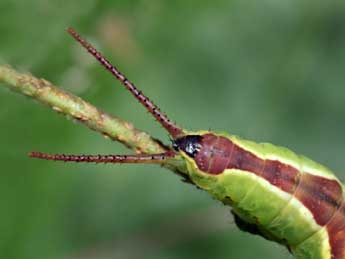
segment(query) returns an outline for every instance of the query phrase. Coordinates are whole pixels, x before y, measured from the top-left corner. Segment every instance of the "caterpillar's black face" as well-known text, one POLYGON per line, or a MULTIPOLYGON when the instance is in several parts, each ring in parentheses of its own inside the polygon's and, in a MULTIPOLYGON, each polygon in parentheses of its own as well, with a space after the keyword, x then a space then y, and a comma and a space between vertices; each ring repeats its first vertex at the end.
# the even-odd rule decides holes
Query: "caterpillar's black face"
POLYGON ((175 151, 177 151, 181 150, 191 157, 194 158, 200 150, 201 146, 201 142, 202 138, 200 135, 188 135, 174 140, 173 141, 172 145, 175 151))

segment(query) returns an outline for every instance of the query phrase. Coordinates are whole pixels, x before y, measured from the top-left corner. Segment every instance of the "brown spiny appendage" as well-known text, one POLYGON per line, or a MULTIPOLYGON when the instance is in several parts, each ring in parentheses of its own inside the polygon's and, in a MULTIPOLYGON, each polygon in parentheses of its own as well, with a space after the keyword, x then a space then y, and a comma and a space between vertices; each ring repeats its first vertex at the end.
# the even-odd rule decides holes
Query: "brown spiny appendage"
POLYGON ((155 118, 169 133, 174 139, 178 136, 183 134, 183 130, 176 125, 162 112, 160 110, 154 103, 139 90, 137 89, 135 85, 131 82, 113 65, 98 51, 89 43, 84 39, 75 31, 71 28, 67 28, 67 32, 73 37, 93 56, 97 59, 100 64, 104 67, 118 79, 125 88, 129 90, 132 94, 155 118))
POLYGON ((35 158, 58 161, 73 162, 108 163, 156 163, 161 164, 166 159, 173 158, 176 154, 175 152, 169 151, 168 152, 159 154, 152 154, 130 155, 77 155, 55 154, 49 154, 38 152, 33 152, 29 153, 29 156, 35 158))
POLYGON ((247 171, 257 175, 265 179, 273 185, 288 193, 292 194, 296 198, 311 212, 316 222, 321 226, 326 226, 330 239, 331 251, 334 258, 345 258, 345 202, 341 185, 335 180, 325 178, 321 176, 313 175, 306 172, 302 172, 291 166, 283 163, 277 160, 261 159, 254 154, 240 147, 227 138, 211 134, 204 134, 200 144, 200 150, 194 159, 200 170, 210 174, 220 174, 226 169, 237 169, 247 171))

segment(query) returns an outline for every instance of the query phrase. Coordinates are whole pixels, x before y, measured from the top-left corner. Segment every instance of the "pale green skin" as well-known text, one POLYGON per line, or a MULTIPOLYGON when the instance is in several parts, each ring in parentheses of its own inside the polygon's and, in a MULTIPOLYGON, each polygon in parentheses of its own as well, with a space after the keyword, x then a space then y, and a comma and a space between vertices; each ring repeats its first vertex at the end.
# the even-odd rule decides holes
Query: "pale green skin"
MULTIPOLYGON (((267 238, 287 245, 296 258, 331 259, 329 240, 327 230, 323 227, 317 224, 309 210, 300 202, 291 195, 272 185, 268 181, 249 172, 235 169, 226 169, 222 174, 216 175, 211 175, 199 170, 194 160, 182 151, 180 152, 186 162, 190 179, 198 186, 211 194, 214 198, 232 206, 235 213, 243 220, 249 223, 255 223, 260 222, 259 227, 267 238)), ((259 157, 268 159, 277 160, 300 169, 299 172, 307 172, 327 178, 338 180, 330 170, 319 164, 303 156, 298 155, 286 148, 282 147, 278 147, 268 143, 257 143, 242 139, 236 136, 229 135, 225 133, 211 133, 226 137, 238 145, 259 157)), ((188 135, 201 135, 207 133, 207 131, 199 131, 195 132, 188 132, 188 135)))

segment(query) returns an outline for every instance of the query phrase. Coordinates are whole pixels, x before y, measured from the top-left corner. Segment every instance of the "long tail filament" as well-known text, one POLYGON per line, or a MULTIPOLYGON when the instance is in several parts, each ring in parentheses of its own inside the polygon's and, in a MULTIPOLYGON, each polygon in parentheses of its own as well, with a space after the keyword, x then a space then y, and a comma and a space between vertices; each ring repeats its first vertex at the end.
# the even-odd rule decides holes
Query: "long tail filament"
POLYGON ((88 42, 79 35, 76 31, 71 28, 67 28, 67 32, 72 36, 91 54, 98 60, 103 67, 104 67, 118 79, 124 87, 130 91, 133 95, 155 118, 169 133, 174 139, 183 134, 183 130, 175 124, 170 120, 168 119, 167 115, 162 112, 161 111, 158 106, 157 106, 147 97, 132 83, 114 66, 98 51, 88 42))
POLYGON ((38 152, 29 152, 29 156, 33 158, 37 158, 41 159, 58 161, 73 162, 78 162, 101 163, 143 163, 158 164, 162 164, 164 160, 172 158, 176 156, 176 153, 173 151, 166 151, 168 152, 157 154, 150 154, 128 155, 81 155, 59 154, 49 154, 38 152))

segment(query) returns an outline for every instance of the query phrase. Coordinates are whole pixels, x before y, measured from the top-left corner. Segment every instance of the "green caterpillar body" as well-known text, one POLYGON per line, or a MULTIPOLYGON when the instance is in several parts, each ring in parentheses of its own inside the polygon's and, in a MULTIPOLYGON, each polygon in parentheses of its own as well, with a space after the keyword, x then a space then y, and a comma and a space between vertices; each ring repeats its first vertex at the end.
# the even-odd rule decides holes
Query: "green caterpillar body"
POLYGON ((298 258, 331 259, 338 259, 345 258, 345 203, 343 197, 343 186, 331 171, 323 166, 303 156, 298 155, 286 148, 278 147, 268 143, 256 143, 223 133, 218 133, 204 131, 190 132, 180 139, 185 139, 189 136, 202 136, 196 145, 198 150, 196 155, 191 155, 188 149, 179 149, 188 166, 188 176, 196 185, 210 193, 213 197, 233 207, 233 212, 241 221, 256 227, 260 235, 283 244, 298 258), (208 171, 200 167, 201 155, 209 158, 208 171), (226 169, 213 168, 212 163, 221 164, 219 156, 223 158, 226 169), (212 146, 207 151, 206 145, 212 146))

